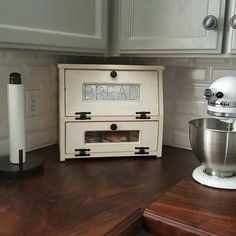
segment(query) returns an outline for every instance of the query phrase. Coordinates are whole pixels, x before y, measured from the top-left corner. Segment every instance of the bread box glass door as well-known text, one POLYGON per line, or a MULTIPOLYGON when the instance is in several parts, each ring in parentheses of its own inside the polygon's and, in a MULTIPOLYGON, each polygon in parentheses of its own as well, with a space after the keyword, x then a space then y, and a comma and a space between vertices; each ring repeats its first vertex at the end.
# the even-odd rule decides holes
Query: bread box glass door
POLYGON ((108 117, 137 116, 136 112, 148 112, 150 117, 157 116, 159 115, 158 104, 159 97, 158 90, 158 71, 129 71, 121 70, 117 71, 105 70, 71 70, 66 70, 65 83, 66 90, 65 91, 65 115, 73 117, 82 112, 89 112, 91 117, 108 117))
POLYGON ((115 123, 111 122, 67 122, 65 127, 66 131, 66 153, 70 154, 77 153, 77 151, 83 149, 88 150, 91 155, 94 153, 116 153, 120 155, 125 152, 132 154, 139 151, 138 147, 147 147, 148 152, 157 151, 157 140, 158 122, 153 121, 145 122, 124 122, 120 121, 115 123))

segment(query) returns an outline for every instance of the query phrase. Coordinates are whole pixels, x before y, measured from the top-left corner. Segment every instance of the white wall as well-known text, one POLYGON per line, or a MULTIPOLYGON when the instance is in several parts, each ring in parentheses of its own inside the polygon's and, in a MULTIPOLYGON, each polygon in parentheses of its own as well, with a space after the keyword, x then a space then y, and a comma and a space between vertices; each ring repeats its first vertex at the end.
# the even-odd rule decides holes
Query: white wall
POLYGON ((188 129, 189 130, 188 122, 192 119, 198 118, 209 117, 207 114, 207 104, 203 96, 204 90, 217 78, 230 75, 236 76, 236 59, 192 59, 187 58, 183 59, 165 59, 161 60, 162 64, 166 65, 166 69, 164 73, 164 139, 164 143, 171 146, 184 147, 182 148, 190 149, 188 129))
POLYGON ((161 65, 165 66, 164 75, 164 138, 163 142, 167 145, 190 149, 188 129, 189 130, 188 122, 192 119, 199 118, 208 117, 206 107, 207 109, 207 104, 203 97, 204 90, 216 79, 220 77, 229 75, 236 76, 236 59, 225 59, 203 58, 113 58, 110 62, 122 64, 122 63, 133 64, 161 65))
POLYGON ((28 91, 37 90, 39 95, 38 100, 39 111, 38 115, 32 116, 26 115, 26 146, 27 150, 58 142, 57 141, 57 80, 56 57, 36 53, 0 51, 0 156, 8 155, 9 151, 8 135, 7 92, 6 86, 9 81, 9 74, 12 72, 19 72, 22 76, 22 81, 24 84, 26 94, 28 91))
POLYGON ((185 148, 189 149, 188 126, 188 121, 195 118, 206 117, 206 104, 203 98, 203 92, 209 85, 212 81, 221 76, 230 75, 236 76, 236 59, 178 58, 123 58, 119 57, 115 58, 108 58, 65 56, 53 56, 40 53, 24 52, 16 52, 0 51, 0 156, 8 154, 8 132, 7 109, 6 85, 8 82, 10 72, 18 72, 22 74, 22 78, 26 91, 35 90, 39 90, 39 115, 35 116, 28 116, 26 113, 26 141, 28 150, 58 142, 57 97, 57 63, 87 63, 94 64, 98 63, 111 64, 127 64, 164 65, 166 68, 164 72, 164 144, 185 148))

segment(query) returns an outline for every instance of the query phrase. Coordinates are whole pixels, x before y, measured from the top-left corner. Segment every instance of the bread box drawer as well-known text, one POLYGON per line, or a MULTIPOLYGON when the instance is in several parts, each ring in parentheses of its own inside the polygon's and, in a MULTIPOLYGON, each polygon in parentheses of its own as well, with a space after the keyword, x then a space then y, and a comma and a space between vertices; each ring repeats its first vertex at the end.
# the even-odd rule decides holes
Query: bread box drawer
POLYGON ((81 112, 90 112, 90 117, 106 117, 137 116, 135 112, 150 112, 150 116, 159 116, 159 86, 158 71, 147 71, 111 70, 107 70, 65 69, 65 116, 75 116, 81 112))
POLYGON ((95 157, 114 156, 139 155, 155 155, 157 151, 158 143, 158 121, 126 122, 89 122, 66 122, 65 128, 66 140, 65 138, 66 150, 66 154, 74 154, 70 157, 95 157))

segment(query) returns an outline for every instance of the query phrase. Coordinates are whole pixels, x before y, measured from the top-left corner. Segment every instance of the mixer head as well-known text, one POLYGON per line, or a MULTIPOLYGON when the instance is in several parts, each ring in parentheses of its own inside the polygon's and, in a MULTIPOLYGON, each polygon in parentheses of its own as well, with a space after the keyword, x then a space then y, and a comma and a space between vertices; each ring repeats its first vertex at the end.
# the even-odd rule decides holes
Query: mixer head
POLYGON ((230 76, 226 76, 228 77, 222 77, 216 80, 211 84, 209 88, 205 90, 204 95, 205 99, 208 100, 207 113, 213 117, 219 119, 224 122, 231 123, 232 127, 232 129, 236 130, 236 77, 230 76))

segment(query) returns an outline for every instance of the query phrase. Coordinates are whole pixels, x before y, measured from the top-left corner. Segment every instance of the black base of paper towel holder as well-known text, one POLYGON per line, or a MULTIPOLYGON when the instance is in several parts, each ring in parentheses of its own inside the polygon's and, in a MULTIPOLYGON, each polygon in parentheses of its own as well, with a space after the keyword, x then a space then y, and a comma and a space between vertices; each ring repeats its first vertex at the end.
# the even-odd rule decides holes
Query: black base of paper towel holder
POLYGON ((44 169, 44 165, 43 161, 40 157, 31 155, 26 155, 26 162, 21 165, 19 164, 13 164, 9 161, 9 157, 6 157, 0 158, 0 178, 7 179, 20 179, 29 177, 40 174, 42 173, 44 169))

